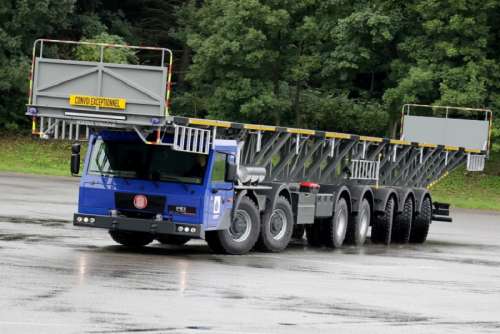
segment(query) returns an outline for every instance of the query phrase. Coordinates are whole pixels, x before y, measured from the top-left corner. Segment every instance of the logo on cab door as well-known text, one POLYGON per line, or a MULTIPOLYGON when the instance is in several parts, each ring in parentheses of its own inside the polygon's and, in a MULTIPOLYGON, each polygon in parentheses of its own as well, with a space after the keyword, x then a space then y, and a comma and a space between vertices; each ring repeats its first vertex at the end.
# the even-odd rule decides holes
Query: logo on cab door
POLYGON ((146 208, 148 203, 147 198, 146 196, 142 195, 135 195, 133 199, 133 203, 135 208, 140 210, 146 208))

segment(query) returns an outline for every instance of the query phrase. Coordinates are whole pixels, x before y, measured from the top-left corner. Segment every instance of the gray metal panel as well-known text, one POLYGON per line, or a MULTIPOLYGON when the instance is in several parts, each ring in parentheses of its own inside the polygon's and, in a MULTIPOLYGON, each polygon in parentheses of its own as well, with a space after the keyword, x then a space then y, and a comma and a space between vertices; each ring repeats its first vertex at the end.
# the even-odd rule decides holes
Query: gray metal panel
POLYGON ((163 67, 79 61, 37 58, 34 77, 33 92, 33 105, 38 107, 39 115, 58 118, 64 117, 66 112, 83 112, 88 111, 104 115, 125 115, 127 119, 108 121, 133 125, 138 124, 151 124, 151 117, 160 118, 165 118, 165 95, 167 79, 167 68, 163 67), (69 101, 69 95, 84 95, 126 99, 126 106, 125 110, 80 106, 70 106, 69 101))
POLYGON ((331 217, 333 212, 334 202, 334 198, 333 194, 317 194, 316 197, 315 213, 315 217, 331 217))
POLYGON ((311 193, 299 192, 292 192, 292 203, 295 219, 296 224, 310 224, 314 222, 315 209, 316 195, 311 193))
POLYGON ((404 115, 403 139, 409 141, 434 144, 454 146, 462 147, 470 149, 486 149, 488 139, 489 125, 488 121, 430 117, 404 115))

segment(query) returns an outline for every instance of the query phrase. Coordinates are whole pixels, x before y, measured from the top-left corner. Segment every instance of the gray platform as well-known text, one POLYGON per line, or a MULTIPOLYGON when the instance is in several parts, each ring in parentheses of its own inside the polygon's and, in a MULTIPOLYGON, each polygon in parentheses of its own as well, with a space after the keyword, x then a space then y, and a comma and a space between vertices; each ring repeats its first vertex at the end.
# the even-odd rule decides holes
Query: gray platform
POLYGON ((403 136, 405 140, 410 141, 424 143, 428 143, 451 146, 463 147, 469 149, 486 150, 488 145, 489 123, 487 120, 474 120, 447 118, 429 117, 406 115, 404 117, 403 136))
POLYGON ((163 124, 166 114, 165 98, 167 82, 168 68, 160 66, 150 66, 67 60, 40 58, 36 58, 33 83, 32 102, 28 107, 28 114, 36 109, 37 116, 64 119, 95 121, 119 125, 159 125, 163 124), (115 100, 119 99, 126 104, 123 108, 116 108, 93 106, 70 105, 70 99, 71 95, 109 98, 115 100))

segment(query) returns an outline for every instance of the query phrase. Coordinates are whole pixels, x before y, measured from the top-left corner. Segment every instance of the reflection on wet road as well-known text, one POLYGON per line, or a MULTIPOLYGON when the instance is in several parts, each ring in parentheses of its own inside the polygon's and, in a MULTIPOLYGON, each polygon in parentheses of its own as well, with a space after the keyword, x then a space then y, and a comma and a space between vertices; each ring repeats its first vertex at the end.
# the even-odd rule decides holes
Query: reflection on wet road
MULTIPOLYGON (((211 254, 203 241, 191 241, 186 247, 172 247, 155 244, 140 251, 130 251, 113 244, 105 231, 76 228, 62 219, 64 214, 71 214, 72 203, 58 209, 57 219, 46 218, 51 213, 41 200, 40 209, 44 213, 36 217, 36 204, 30 203, 30 213, 15 215, 0 205, 0 333, 118 333, 129 332, 152 333, 328 333, 334 332, 373 333, 443 333, 500 332, 500 215, 455 211, 455 224, 435 223, 431 228, 431 239, 424 245, 397 246, 385 247, 372 244, 360 249, 348 248, 334 251, 309 249, 304 243, 296 242, 283 254, 253 253, 247 256, 224 256, 211 254)), ((0 188, 5 180, 0 177, 0 188)), ((43 199, 50 202, 50 195, 43 199)))

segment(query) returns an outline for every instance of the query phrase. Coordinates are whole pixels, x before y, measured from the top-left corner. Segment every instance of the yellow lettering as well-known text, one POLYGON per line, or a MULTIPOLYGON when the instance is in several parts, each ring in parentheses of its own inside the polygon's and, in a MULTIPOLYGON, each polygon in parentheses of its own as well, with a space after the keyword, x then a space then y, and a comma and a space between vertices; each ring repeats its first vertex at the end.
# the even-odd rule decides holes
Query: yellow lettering
POLYGON ((69 104, 72 105, 92 107, 99 107, 117 109, 126 109, 126 99, 120 98, 97 97, 95 96, 71 95, 69 98, 69 104))

